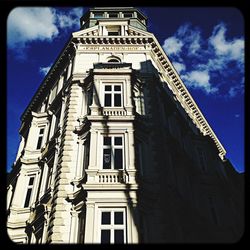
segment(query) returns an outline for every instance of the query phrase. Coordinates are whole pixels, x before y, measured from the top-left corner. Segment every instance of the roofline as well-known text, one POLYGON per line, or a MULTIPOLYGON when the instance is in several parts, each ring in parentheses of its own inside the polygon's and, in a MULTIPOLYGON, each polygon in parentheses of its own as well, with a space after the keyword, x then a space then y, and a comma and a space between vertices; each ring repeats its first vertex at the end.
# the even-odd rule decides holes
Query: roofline
POLYGON ((35 102, 35 100, 44 87, 46 87, 47 83, 53 75, 56 70, 57 67, 60 60, 65 54, 66 51, 69 47, 71 43, 73 36, 72 38, 72 33, 65 45, 59 53, 59 54, 48 72, 43 80, 40 84, 38 88, 34 94, 31 100, 22 114, 20 118, 22 122, 23 120, 24 122, 26 115, 27 117, 28 113, 34 104, 35 102))

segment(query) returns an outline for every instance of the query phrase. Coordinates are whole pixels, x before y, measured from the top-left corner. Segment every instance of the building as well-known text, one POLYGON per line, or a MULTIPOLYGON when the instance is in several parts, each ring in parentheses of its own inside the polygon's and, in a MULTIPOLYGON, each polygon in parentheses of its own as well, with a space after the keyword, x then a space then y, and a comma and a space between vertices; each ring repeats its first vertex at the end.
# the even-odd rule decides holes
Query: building
POLYGON ((20 129, 21 141, 16 160, 8 177, 7 208, 7 229, 10 239, 17 243, 135 243, 234 242, 239 240, 243 232, 244 209, 243 204, 243 176, 235 172, 225 156, 225 150, 199 109, 153 34, 147 31, 147 18, 138 10, 132 7, 114 8, 90 8, 81 19, 81 29, 73 34, 52 67, 21 117, 22 124, 20 129))

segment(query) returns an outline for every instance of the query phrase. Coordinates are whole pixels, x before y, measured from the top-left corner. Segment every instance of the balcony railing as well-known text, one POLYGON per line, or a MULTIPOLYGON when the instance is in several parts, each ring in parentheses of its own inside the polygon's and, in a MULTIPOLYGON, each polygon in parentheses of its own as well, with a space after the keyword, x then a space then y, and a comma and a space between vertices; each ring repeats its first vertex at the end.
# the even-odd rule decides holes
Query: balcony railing
POLYGON ((125 172, 121 170, 122 171, 115 171, 110 170, 113 172, 104 171, 106 172, 98 172, 96 177, 96 181, 99 183, 114 184, 125 183, 129 183, 129 177, 125 172))
POLYGON ((127 114, 126 110, 125 110, 122 108, 103 108, 102 113, 103 116, 126 116, 127 114))

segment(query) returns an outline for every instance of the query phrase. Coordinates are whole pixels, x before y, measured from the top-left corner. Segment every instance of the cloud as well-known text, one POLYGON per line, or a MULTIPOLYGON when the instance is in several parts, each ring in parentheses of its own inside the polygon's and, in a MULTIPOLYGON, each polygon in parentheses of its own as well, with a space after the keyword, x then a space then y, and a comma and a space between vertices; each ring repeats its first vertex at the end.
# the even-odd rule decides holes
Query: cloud
POLYGON ((57 21, 58 24, 61 29, 65 28, 78 27, 80 22, 80 18, 83 14, 83 9, 81 8, 73 8, 73 9, 66 13, 65 14, 59 11, 56 11, 57 21))
POLYGON ((180 53, 183 46, 184 45, 182 41, 175 37, 171 37, 167 39, 164 42, 163 48, 169 56, 172 55, 178 55, 180 53))
POLYGON ((70 28, 79 28, 79 18, 82 14, 82 8, 74 8, 68 11, 64 11, 60 9, 51 8, 47 7, 17 7, 11 11, 8 17, 7 24, 7 39, 8 47, 13 50, 17 48, 16 52, 21 51, 29 46, 31 42, 38 41, 46 42, 50 42, 60 34, 62 30, 66 30, 70 28))
POLYGON ((178 28, 174 35, 165 39, 163 47, 166 53, 172 61, 174 66, 179 73, 185 84, 190 88, 203 90, 202 91, 207 94, 219 94, 227 97, 232 98, 240 94, 244 93, 244 41, 243 37, 230 39, 226 37, 227 31, 227 26, 221 22, 214 26, 212 33, 208 39, 203 38, 201 28, 192 26, 190 23, 185 23, 178 28))
POLYGON ((227 29, 225 24, 221 23, 214 27, 212 35, 209 39, 209 43, 215 50, 215 54, 218 56, 224 56, 227 61, 233 60, 241 62, 243 62, 244 56, 244 42, 243 38, 238 39, 234 39, 230 41, 227 41, 225 36, 227 29))
POLYGON ((47 74, 50 69, 52 65, 51 63, 49 66, 45 67, 41 67, 39 68, 39 72, 44 76, 47 74))
POLYGON ((210 82, 210 77, 209 72, 204 70, 205 71, 191 71, 181 77, 185 80, 186 85, 195 89, 202 89, 207 94, 214 93, 218 91, 218 89, 217 87, 213 87, 210 82))
POLYGON ((178 73, 180 73, 186 70, 186 68, 185 64, 177 62, 173 62, 173 64, 178 73))
POLYGON ((9 14, 7 22, 8 28, 8 32, 7 39, 9 48, 15 48, 17 47, 22 48, 26 47, 27 43, 31 42, 35 40, 45 41, 51 41, 54 37, 58 35, 59 32, 57 27, 55 24, 55 16, 52 9, 47 7, 43 8, 39 8, 35 7, 35 8, 18 7, 13 10, 9 14))
POLYGON ((184 25, 180 26, 174 35, 174 36, 165 39, 164 43, 163 48, 169 56, 170 55, 174 55, 178 57, 179 57, 180 53, 184 51, 183 50, 185 47, 187 52, 189 55, 196 55, 199 50, 201 47, 201 37, 200 33, 201 33, 198 27, 192 27, 190 23, 185 23, 184 25))

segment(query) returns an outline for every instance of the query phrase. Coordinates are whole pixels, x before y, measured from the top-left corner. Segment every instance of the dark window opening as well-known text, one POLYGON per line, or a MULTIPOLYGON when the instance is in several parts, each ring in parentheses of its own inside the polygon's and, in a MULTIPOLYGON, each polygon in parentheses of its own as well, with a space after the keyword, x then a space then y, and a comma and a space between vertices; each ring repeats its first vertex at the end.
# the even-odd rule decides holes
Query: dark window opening
POLYGON ((124 17, 126 18, 131 17, 133 17, 133 13, 124 13, 124 17))
POLYGON ((111 169, 111 148, 107 148, 109 149, 103 149, 103 169, 111 169))
POLYGON ((122 230, 114 230, 114 237, 115 235, 114 239, 114 243, 124 243, 124 231, 122 230))
POLYGON ((123 224, 123 212, 114 212, 115 220, 114 218, 114 223, 117 224, 123 224))
POLYGON ((104 106, 109 107, 111 107, 111 94, 105 94, 105 101, 104 106))
POLYGON ((110 243, 110 230, 101 230, 101 243, 107 243, 105 244, 110 243))
POLYGON ((100 224, 104 225, 112 223, 111 222, 111 216, 110 212, 102 212, 102 223, 100 224))
POLYGON ((32 188, 29 188, 27 191, 25 202, 24 206, 25 208, 29 206, 30 200, 31 198, 32 188))
POLYGON ((122 149, 115 149, 114 158, 114 169, 122 169, 123 167, 123 163, 122 165, 123 160, 122 153, 122 149))
POLYGON ((118 13, 112 12, 114 13, 110 12, 112 13, 109 13, 109 17, 112 18, 117 18, 118 17, 118 13))
POLYGON ((117 107, 121 107, 121 94, 115 94, 114 97, 114 106, 117 107))
POLYGON ((119 36, 120 33, 117 31, 113 32, 109 31, 108 34, 108 36, 119 36))

